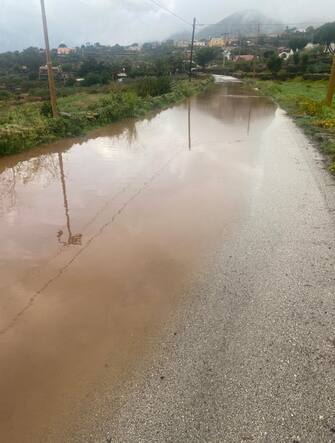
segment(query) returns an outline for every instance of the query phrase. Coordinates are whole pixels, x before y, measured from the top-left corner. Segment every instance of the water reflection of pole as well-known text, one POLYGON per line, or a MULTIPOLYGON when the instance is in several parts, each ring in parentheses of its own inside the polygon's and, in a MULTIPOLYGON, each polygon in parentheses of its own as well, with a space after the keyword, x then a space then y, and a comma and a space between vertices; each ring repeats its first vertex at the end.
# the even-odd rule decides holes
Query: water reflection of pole
POLYGON ((248 123, 247 132, 248 136, 250 132, 251 118, 251 113, 252 111, 251 104, 250 102, 249 108, 248 123))
POLYGON ((59 231, 57 236, 60 243, 64 245, 80 245, 81 243, 82 234, 72 234, 70 218, 68 201, 67 197, 66 180, 65 181, 64 167, 62 153, 58 153, 59 164, 60 168, 60 174, 64 204, 66 219, 66 223, 68 234, 68 241, 62 241, 61 238, 63 234, 62 230, 59 231))
POLYGON ((191 150, 191 101, 189 97, 188 102, 188 136, 189 150, 191 150))

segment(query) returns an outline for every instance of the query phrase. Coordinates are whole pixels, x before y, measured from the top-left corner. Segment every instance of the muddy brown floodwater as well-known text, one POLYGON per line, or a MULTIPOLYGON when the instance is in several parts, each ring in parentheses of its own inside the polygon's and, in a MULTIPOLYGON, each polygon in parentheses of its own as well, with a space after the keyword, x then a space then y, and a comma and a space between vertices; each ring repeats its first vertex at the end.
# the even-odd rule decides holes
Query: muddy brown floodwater
POLYGON ((147 350, 149 338, 158 334, 160 327, 176 307, 190 278, 200 269, 207 255, 242 221, 251 182, 257 180, 259 170, 257 161, 263 133, 275 116, 275 106, 239 83, 223 83, 186 102, 142 120, 129 120, 94 132, 86 139, 66 141, 0 160, 0 294, 0 441, 6 443, 47 441, 52 429, 63 429, 76 418, 77 411, 108 369, 110 383, 125 376, 147 350))

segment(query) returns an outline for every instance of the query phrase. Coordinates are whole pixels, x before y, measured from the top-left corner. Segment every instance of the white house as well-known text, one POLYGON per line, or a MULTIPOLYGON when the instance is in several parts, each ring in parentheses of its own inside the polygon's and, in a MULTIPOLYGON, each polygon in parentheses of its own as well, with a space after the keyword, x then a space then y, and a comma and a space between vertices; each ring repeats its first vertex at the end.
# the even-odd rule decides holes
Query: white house
POLYGON ((194 41, 194 46, 197 47, 205 47, 207 46, 207 42, 203 40, 199 40, 201 41, 194 41))

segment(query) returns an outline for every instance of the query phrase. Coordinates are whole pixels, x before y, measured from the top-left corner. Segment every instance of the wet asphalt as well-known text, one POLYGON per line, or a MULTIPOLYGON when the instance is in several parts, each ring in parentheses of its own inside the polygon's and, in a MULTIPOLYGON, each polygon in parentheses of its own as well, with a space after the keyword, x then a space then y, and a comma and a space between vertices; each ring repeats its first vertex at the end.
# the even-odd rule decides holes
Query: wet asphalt
POLYGON ((82 422, 73 435, 73 441, 129 443, 194 442, 229 443, 242 442, 275 443, 330 443, 335 441, 335 233, 335 186, 320 156, 282 110, 277 110, 275 119, 264 134, 264 143, 258 158, 258 181, 249 194, 248 209, 244 214, 243 220, 227 233, 222 226, 222 239, 215 251, 208 256, 202 271, 193 276, 179 308, 167 322, 161 335, 152 342, 153 351, 143 359, 131 376, 115 391, 108 392, 108 385, 104 387, 103 399, 97 395, 89 412, 83 410, 82 422))

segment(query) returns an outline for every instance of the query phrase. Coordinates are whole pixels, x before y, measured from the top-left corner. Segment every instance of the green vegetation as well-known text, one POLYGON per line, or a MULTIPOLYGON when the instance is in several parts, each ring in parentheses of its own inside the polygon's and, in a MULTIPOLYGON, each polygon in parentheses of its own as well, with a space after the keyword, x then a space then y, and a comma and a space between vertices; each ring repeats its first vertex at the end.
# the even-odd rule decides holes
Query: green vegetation
POLYGON ((206 67, 207 64, 217 58, 219 54, 219 52, 217 48, 209 47, 205 47, 198 49, 195 53, 195 59, 198 64, 202 67, 206 67))
POLYGON ((138 81, 136 85, 136 91, 139 97, 145 98, 149 96, 154 97, 166 94, 170 92, 172 87, 172 83, 169 77, 159 77, 157 78, 147 77, 138 81))
POLYGON ((267 66, 271 73, 275 76, 277 75, 281 68, 283 63, 283 60, 276 55, 272 55, 269 59, 267 63, 267 66))
POLYGON ((195 80, 191 83, 185 80, 171 83, 169 79, 163 77, 158 79, 152 78, 144 79, 130 86, 123 86, 112 84, 107 91, 94 93, 81 93, 59 98, 59 108, 62 116, 54 120, 50 116, 50 109, 47 103, 26 103, 0 112, 0 155, 7 155, 20 152, 42 143, 50 142, 56 139, 64 137, 78 136, 91 128, 107 124, 124 118, 139 117, 151 111, 165 108, 205 89, 213 82, 213 78, 206 78, 202 80, 195 80))
POLYGON ((331 45, 335 40, 335 22, 330 22, 332 23, 327 23, 322 26, 318 28, 315 34, 314 39, 315 42, 320 43, 324 45, 329 49, 331 45))
POLYGON ((264 93, 274 98, 276 102, 286 110, 290 115, 294 117, 297 123, 303 128, 307 135, 311 136, 318 144, 321 150, 330 159, 330 170, 335 173, 335 102, 332 107, 327 107, 324 101, 326 96, 327 88, 327 81, 309 81, 297 78, 286 82, 274 81, 256 81, 257 87, 264 93))

